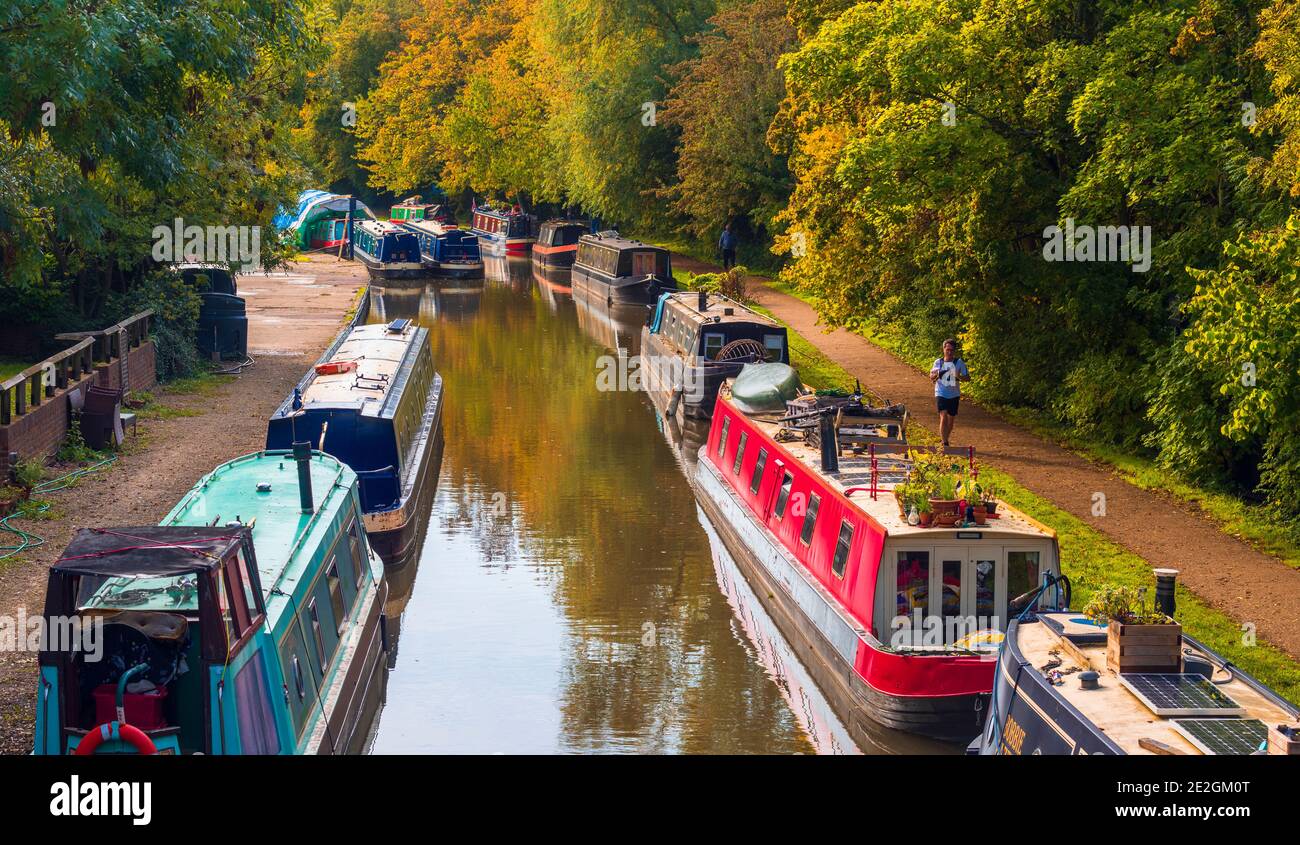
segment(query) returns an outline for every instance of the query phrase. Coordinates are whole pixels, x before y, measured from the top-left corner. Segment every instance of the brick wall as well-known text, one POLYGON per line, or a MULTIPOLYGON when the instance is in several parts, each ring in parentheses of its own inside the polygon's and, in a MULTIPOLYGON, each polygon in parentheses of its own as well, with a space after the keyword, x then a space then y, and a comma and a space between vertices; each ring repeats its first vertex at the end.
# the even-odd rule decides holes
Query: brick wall
MULTIPOLYGON (((19 459, 50 456, 57 450, 67 432, 68 414, 67 390, 60 390, 52 397, 45 398, 39 406, 21 417, 16 418, 7 426, 0 426, 0 484, 7 482, 11 468, 9 460, 10 453, 16 452, 19 459)), ((130 391, 150 390, 156 383, 155 360, 156 354, 153 342, 147 341, 129 352, 126 362, 130 391)), ((122 371, 120 359, 98 366, 94 372, 69 385, 69 389, 79 387, 84 391, 92 383, 102 387, 115 388, 122 386, 122 371)))

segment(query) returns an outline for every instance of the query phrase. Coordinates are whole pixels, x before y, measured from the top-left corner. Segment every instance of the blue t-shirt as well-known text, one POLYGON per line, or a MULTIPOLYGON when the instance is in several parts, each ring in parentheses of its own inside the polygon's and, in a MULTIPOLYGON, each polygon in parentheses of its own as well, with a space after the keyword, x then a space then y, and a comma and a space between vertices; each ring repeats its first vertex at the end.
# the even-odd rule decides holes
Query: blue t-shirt
POLYGON ((951 362, 946 362, 942 357, 937 359, 930 370, 939 369, 941 374, 935 384, 935 396, 945 398, 959 398, 961 393, 957 376, 969 376, 968 368, 962 359, 956 359, 951 362))

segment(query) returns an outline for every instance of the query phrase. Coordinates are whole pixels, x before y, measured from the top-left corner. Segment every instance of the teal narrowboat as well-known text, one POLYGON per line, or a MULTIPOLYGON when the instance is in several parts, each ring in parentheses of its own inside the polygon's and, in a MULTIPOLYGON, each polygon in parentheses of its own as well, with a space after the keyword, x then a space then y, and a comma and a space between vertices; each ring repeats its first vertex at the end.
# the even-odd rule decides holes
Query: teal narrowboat
POLYGON ((80 530, 49 573, 36 707, 34 753, 291 754, 356 753, 365 747, 383 696, 387 667, 384 610, 387 589, 382 562, 370 549, 363 525, 356 475, 345 464, 302 443, 292 451, 263 451, 223 463, 200 481, 157 526, 80 530), (83 632, 79 639, 50 635, 71 629, 83 632))

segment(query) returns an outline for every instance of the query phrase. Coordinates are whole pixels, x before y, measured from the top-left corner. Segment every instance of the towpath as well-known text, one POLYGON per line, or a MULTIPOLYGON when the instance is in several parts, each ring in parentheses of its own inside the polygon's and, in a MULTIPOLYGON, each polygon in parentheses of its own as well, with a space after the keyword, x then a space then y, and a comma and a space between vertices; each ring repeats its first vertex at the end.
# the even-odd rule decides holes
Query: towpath
MULTIPOLYGON (((160 401, 186 415, 139 422, 140 449, 129 449, 108 470, 85 479, 76 486, 47 496, 58 519, 18 524, 46 539, 44 545, 12 561, 0 561, 0 616, 38 615, 42 612, 47 570, 79 527, 155 524, 202 475, 224 461, 263 447, 268 417, 337 334, 366 279, 364 267, 354 262, 340 262, 331 256, 313 255, 308 262, 293 264, 286 273, 238 276, 239 295, 246 299, 249 324, 249 351, 256 363, 228 381, 203 392, 175 395, 160 387, 155 394, 160 401)), ((23 754, 31 752, 36 680, 36 654, 21 651, 0 651, 0 753, 23 754)))
MULTIPOLYGON (((1019 483, 1155 566, 1177 568, 1183 583, 1208 603, 1242 623, 1254 623, 1260 637, 1300 660, 1300 571, 1227 534, 1192 504, 1133 486, 1108 467, 1067 450, 984 409, 970 399, 963 399, 952 441, 953 446, 975 445, 977 456, 1014 476, 1019 483), (1094 494, 1105 495, 1105 516, 1093 516, 1094 494)), ((883 399, 905 403, 913 412, 912 419, 932 432, 938 427, 932 385, 926 374, 856 334, 841 328, 827 333, 814 310, 805 302, 773 288, 765 277, 749 276, 752 297, 883 399)), ((674 267, 694 273, 720 271, 721 267, 674 253, 674 267)))

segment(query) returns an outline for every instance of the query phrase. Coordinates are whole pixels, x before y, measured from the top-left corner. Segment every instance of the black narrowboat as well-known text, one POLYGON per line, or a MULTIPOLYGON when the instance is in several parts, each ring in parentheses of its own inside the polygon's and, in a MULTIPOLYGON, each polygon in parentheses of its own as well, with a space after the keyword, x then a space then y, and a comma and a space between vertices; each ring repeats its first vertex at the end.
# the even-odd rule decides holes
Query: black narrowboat
POLYGON ((421 260, 420 247, 416 236, 405 228, 388 222, 367 220, 354 225, 353 255, 365 265, 372 279, 388 280, 418 278, 425 277, 427 273, 421 260))
POLYGON ((543 223, 540 227, 536 243, 532 245, 532 261, 535 266, 545 270, 570 268, 574 263, 580 238, 592 230, 589 222, 578 220, 551 220, 543 223))
POLYGON ((437 484, 430 471, 434 440, 440 429, 443 391, 442 377, 435 371, 427 330, 401 318, 388 324, 364 325, 346 329, 270 418, 267 436, 267 449, 285 449, 302 440, 344 462, 357 474, 366 530, 372 545, 386 562, 403 558, 417 540, 419 521, 416 511, 420 492, 426 484, 437 484))
POLYGON ((619 236, 617 232, 607 231, 580 237, 571 277, 575 295, 603 302, 654 304, 663 292, 678 289, 672 273, 670 254, 666 249, 619 236))
POLYGON ((727 379, 737 377, 746 363, 769 362, 789 364, 786 327, 727 297, 702 291, 663 293, 641 335, 641 383, 657 406, 673 417, 679 408, 684 416, 703 419, 711 417, 720 387, 727 379))

